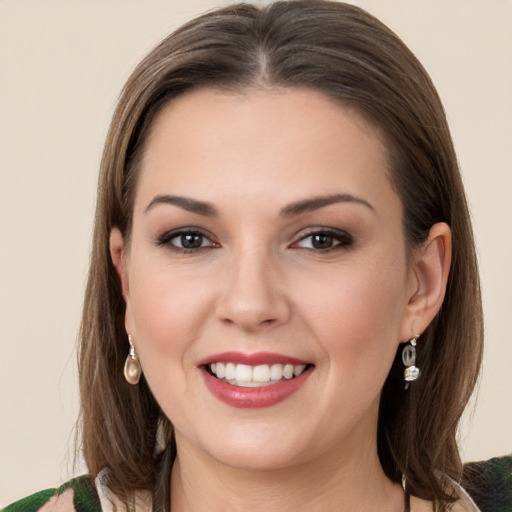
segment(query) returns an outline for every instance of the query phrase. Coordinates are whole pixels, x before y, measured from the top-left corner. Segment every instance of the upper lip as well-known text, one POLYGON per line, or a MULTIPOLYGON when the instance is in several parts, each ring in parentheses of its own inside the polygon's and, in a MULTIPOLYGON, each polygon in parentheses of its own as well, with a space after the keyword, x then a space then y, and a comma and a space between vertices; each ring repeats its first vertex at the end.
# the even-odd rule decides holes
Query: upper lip
POLYGON ((228 363, 243 364, 251 366, 254 366, 266 364, 270 365, 275 364, 281 364, 304 365, 310 364, 310 362, 278 353, 262 352, 249 354, 237 351, 229 351, 208 356, 199 362, 199 366, 215 363, 228 363))

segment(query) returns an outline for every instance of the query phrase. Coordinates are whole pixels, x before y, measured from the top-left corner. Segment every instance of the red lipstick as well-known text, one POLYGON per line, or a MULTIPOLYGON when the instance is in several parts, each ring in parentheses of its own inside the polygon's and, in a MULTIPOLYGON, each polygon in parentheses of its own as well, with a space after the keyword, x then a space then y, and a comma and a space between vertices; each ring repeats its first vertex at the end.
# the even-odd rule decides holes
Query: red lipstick
POLYGON ((240 408, 260 408, 273 406, 286 399, 298 390, 306 382, 315 367, 306 361, 284 355, 272 353, 263 353, 247 354, 240 352, 225 352, 207 357, 200 364, 201 373, 207 388, 217 399, 230 406, 240 408), (299 375, 293 378, 280 380, 256 387, 240 386, 218 378, 209 371, 208 366, 213 363, 230 363, 247 365, 251 366, 280 364, 285 365, 305 365, 306 369, 299 375))
POLYGON ((230 351, 212 355, 199 362, 199 365, 205 365, 218 362, 225 363, 231 362, 237 364, 244 364, 252 366, 266 364, 270 365, 277 364, 308 365, 307 361, 276 353, 263 352, 248 354, 237 351, 230 351))

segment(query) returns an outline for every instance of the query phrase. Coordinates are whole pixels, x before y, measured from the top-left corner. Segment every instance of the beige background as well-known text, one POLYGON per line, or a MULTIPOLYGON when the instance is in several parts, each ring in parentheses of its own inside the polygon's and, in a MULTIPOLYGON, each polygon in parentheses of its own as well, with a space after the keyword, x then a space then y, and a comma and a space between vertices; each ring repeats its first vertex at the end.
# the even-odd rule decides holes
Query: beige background
MULTIPOLYGON (((73 448, 73 425, 77 410, 75 346, 89 247, 96 178, 102 143, 117 94, 133 66, 162 37, 190 17, 223 2, 203 0, 46 0, 0 0, 0 469, 0 504, 61 481, 69 476, 68 452, 73 448)), ((461 163, 474 219, 482 271, 486 318, 487 343, 484 371, 476 413, 460 432, 464 459, 485 458, 512 450, 512 371, 512 226, 512 0, 363 0, 356 2, 381 18, 405 40, 430 72, 444 100, 461 163)))

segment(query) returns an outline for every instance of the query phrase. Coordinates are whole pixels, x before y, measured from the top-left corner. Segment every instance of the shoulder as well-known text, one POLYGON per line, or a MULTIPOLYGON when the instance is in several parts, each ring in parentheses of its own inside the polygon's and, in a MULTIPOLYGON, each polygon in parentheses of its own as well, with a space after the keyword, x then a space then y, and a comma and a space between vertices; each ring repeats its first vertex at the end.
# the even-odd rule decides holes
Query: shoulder
POLYGON ((466 490, 482 512, 512 512, 512 454, 507 456, 497 457, 484 461, 472 462, 465 465, 464 469, 463 484, 466 490))
MULTIPOLYGON (((445 475, 441 475, 447 492, 458 497, 457 501, 450 506, 450 512, 512 512, 512 455, 497 457, 485 461, 473 462, 465 464, 462 478, 460 483, 453 480, 445 475)), ((432 503, 411 497, 412 511, 433 511, 432 503)))
POLYGON ((94 480, 90 475, 84 475, 73 479, 54 489, 48 489, 38 492, 13 503, 0 511, 3 512, 69 512, 73 511, 78 512, 102 512, 101 504, 94 480))

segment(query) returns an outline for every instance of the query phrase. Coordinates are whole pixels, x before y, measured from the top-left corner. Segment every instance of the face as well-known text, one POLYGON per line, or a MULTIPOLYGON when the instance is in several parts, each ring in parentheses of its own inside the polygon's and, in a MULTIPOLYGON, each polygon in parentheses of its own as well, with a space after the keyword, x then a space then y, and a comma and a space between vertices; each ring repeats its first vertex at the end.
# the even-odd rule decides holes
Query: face
POLYGON ((190 450, 234 467, 263 469, 289 466, 375 444, 379 396, 399 344, 410 335, 408 304, 417 287, 415 275, 407 265, 401 202, 391 186, 385 149, 377 131, 357 114, 312 91, 283 89, 249 92, 240 96, 211 90, 195 91, 170 102, 155 121, 141 166, 135 198, 132 235, 118 267, 127 304, 126 329, 132 336, 146 379, 162 409, 174 425, 179 449, 190 450))

